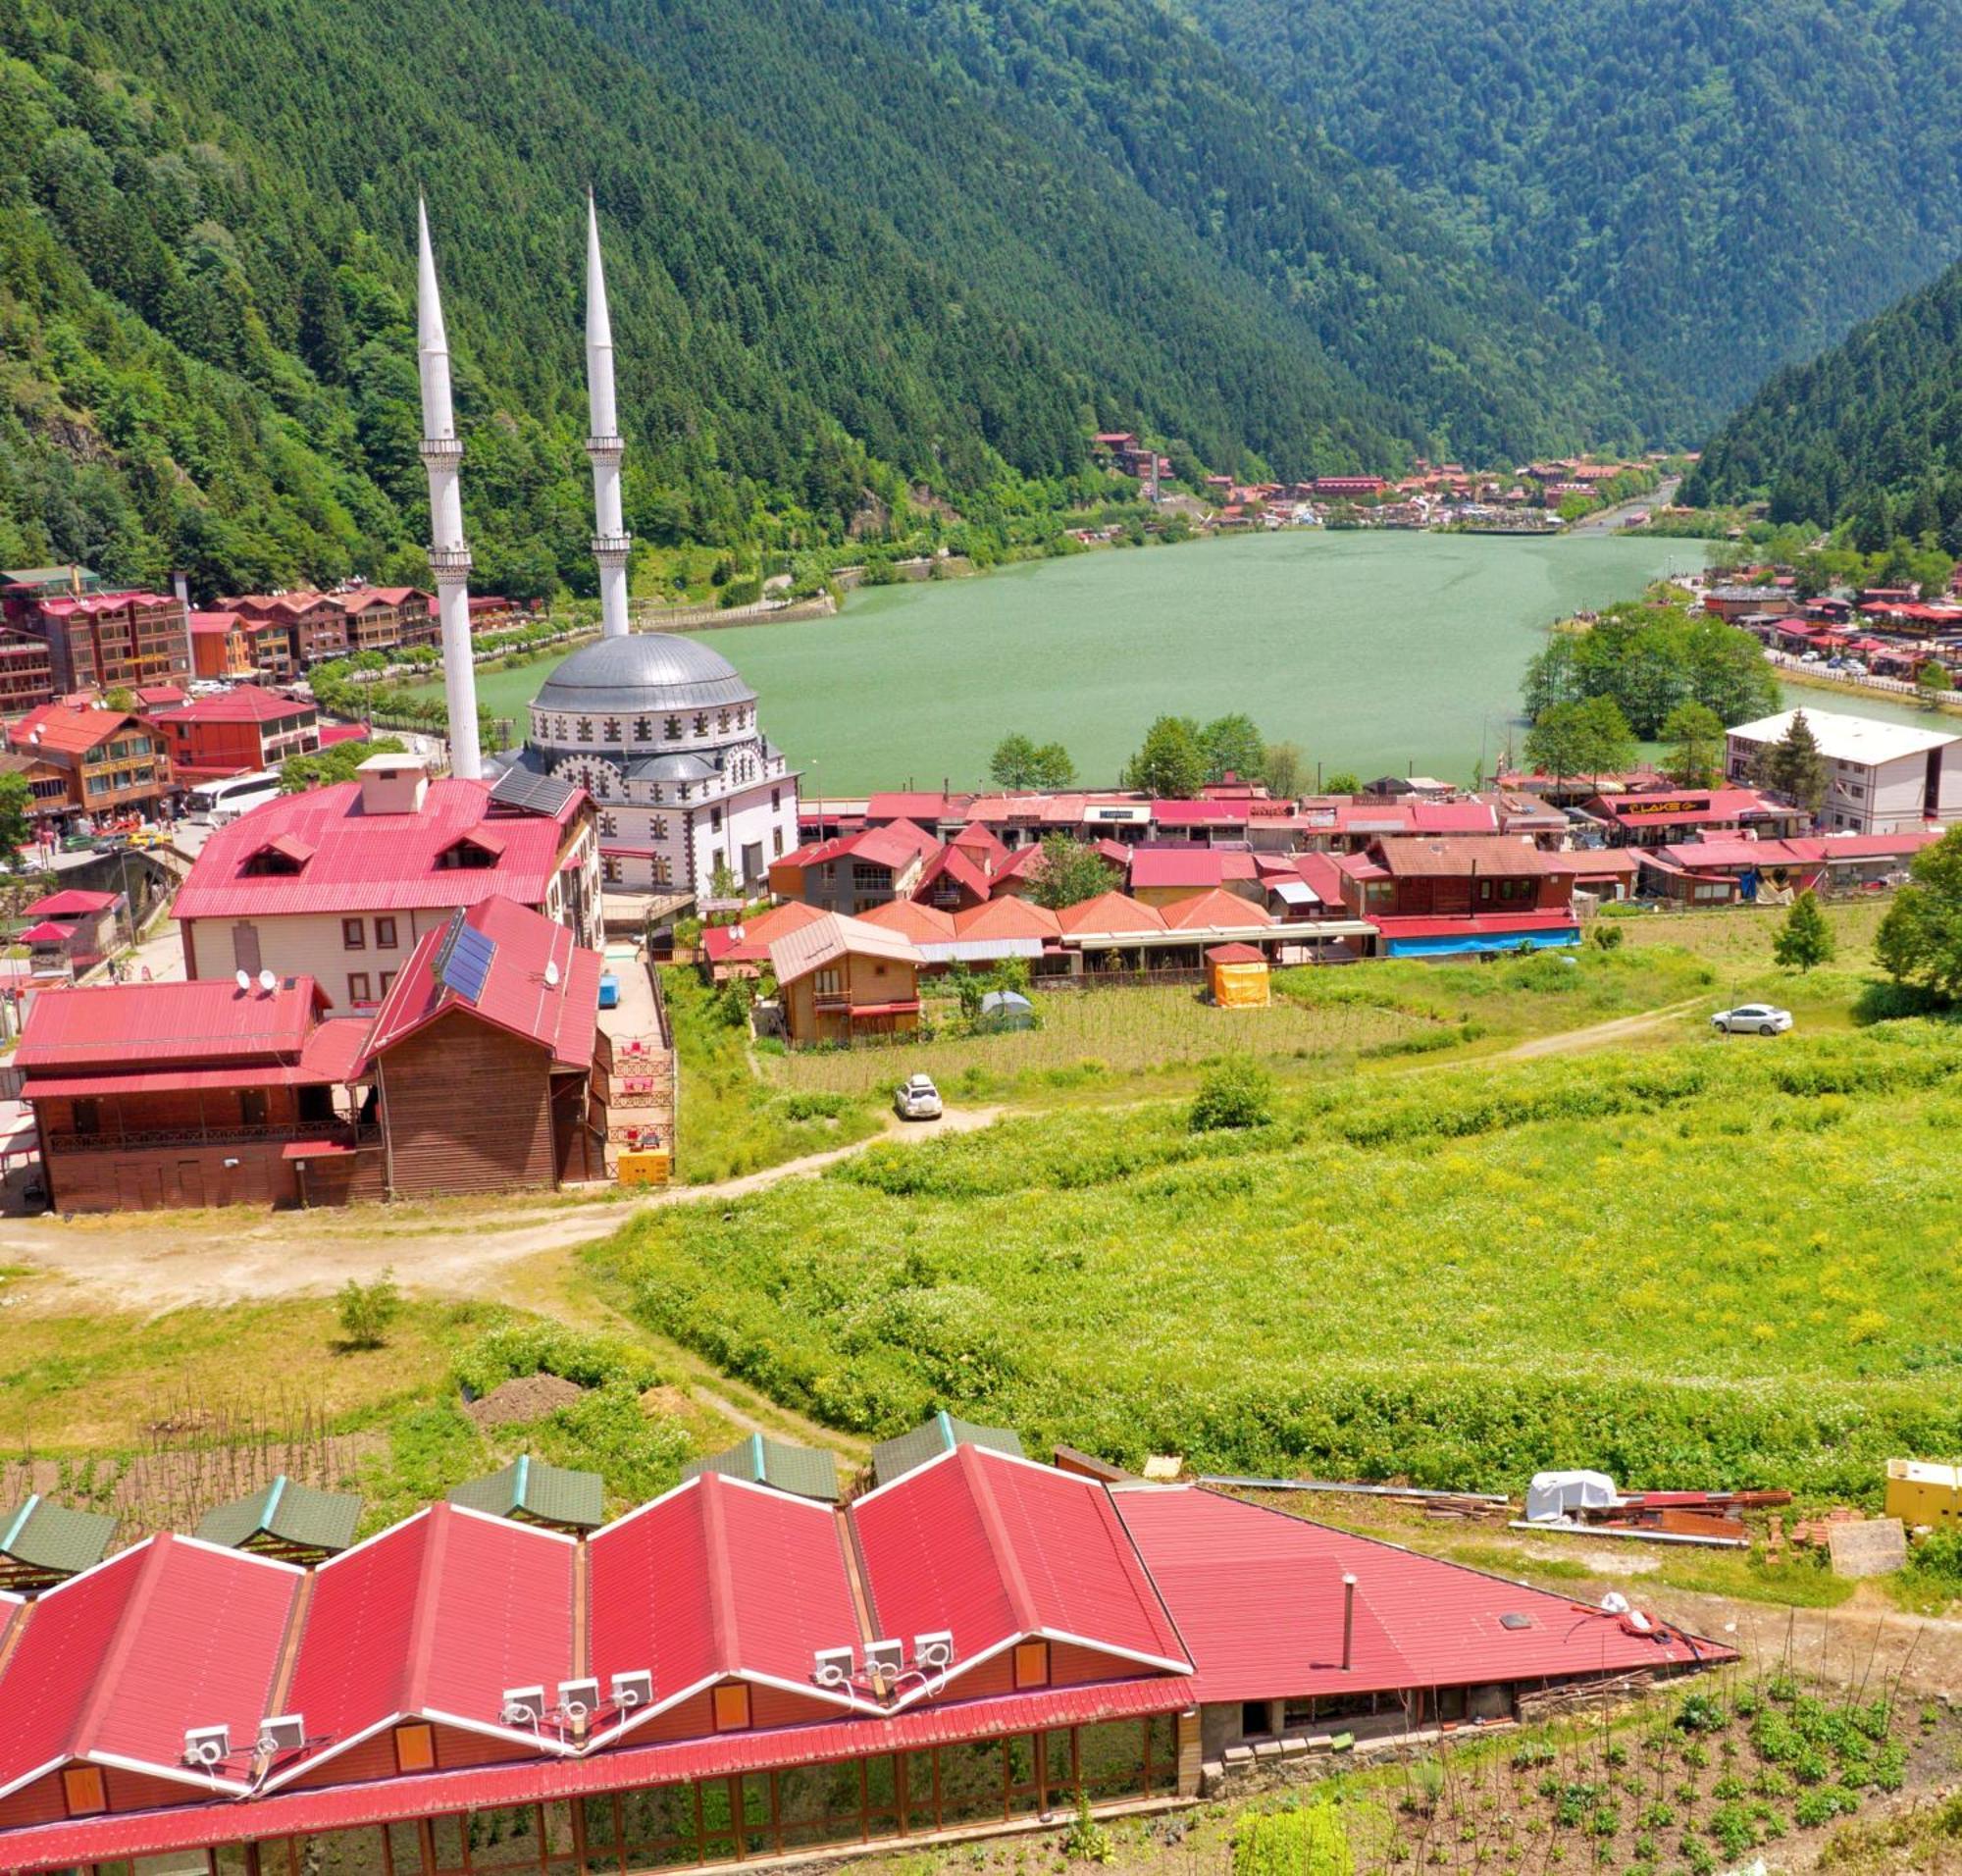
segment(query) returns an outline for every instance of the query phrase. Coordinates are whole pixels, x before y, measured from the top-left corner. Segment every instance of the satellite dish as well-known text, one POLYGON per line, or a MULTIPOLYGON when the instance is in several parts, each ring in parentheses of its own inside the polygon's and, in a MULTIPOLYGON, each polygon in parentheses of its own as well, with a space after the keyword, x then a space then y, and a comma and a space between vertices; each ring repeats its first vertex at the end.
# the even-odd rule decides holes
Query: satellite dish
POLYGON ((555 987, 560 982, 560 971, 555 962, 548 961, 544 968, 544 981, 549 986, 555 987))
POLYGON ((277 982, 276 974, 267 968, 262 968, 258 977, 258 984, 262 992, 270 993, 275 989, 277 982))
POLYGON ((241 967, 235 973, 235 981, 237 988, 241 991, 249 991, 251 984, 251 979, 249 973, 241 967))

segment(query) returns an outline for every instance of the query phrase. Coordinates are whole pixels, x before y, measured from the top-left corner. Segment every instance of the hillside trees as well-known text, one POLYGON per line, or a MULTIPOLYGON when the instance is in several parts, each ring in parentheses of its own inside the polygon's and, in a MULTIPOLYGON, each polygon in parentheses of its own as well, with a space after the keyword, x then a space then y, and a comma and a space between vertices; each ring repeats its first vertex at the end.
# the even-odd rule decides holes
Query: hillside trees
POLYGON ((1536 720, 1552 705, 1598 696, 1613 697, 1637 738, 1651 741, 1666 734, 1664 725, 1677 706, 1691 702, 1714 713, 1724 725, 1745 721, 1777 706, 1778 685, 1754 638, 1722 620, 1678 605, 1630 602, 1607 608, 1589 630, 1556 633, 1530 662, 1522 687, 1526 714, 1536 720))

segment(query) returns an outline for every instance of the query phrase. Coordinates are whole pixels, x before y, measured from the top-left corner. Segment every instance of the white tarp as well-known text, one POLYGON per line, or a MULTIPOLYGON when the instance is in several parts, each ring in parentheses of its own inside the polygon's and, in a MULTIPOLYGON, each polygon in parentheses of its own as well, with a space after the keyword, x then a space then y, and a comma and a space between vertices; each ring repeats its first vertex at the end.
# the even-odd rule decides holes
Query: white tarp
POLYGON ((1543 1471, 1533 1476, 1527 1492, 1525 1514, 1527 1522, 1556 1521, 1583 1508, 1608 1508, 1620 1501, 1614 1482, 1605 1474, 1587 1470, 1543 1471))

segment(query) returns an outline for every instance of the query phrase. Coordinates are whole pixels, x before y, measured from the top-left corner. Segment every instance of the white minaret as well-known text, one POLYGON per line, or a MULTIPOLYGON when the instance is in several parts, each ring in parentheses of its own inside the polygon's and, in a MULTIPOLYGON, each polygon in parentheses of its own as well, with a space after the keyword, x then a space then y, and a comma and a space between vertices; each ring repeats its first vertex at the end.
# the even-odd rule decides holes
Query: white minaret
POLYGON ((455 433, 446 339, 424 203, 418 196, 418 355, 424 433, 420 448, 428 476, 432 531, 429 559, 438 590, 452 773, 461 779, 480 780, 482 769, 468 599, 471 556, 465 541, 459 482, 462 445, 455 433))
POLYGON ((624 527, 620 475, 624 443, 618 433, 613 367, 613 351, 595 206, 589 191, 588 291, 586 343, 591 432, 585 447, 591 459, 594 493, 595 530, 592 545, 598 565, 603 638, 623 637, 628 634, 627 568, 631 539, 624 527))

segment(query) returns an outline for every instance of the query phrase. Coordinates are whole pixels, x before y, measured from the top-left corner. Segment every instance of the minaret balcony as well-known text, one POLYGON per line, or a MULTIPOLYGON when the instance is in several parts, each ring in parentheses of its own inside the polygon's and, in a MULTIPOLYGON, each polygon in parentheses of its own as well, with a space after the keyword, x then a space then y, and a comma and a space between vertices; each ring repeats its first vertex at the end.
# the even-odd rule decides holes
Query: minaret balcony
POLYGON ((598 557, 625 556, 630 552, 632 538, 630 533, 623 532, 618 534, 595 534, 591 540, 592 550, 598 557))
POLYGON ((590 437, 586 442, 584 447, 589 456, 597 459, 619 459, 624 453, 624 440, 617 435, 603 437, 590 437))
POLYGON ((446 438, 423 438, 419 445, 420 453, 426 464, 448 463, 452 465, 460 461, 463 453, 463 445, 459 438, 450 437, 446 438))
POLYGON ((468 547, 447 547, 432 546, 428 551, 429 563, 433 574, 439 577, 468 575, 472 565, 472 557, 468 547))

